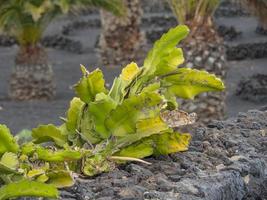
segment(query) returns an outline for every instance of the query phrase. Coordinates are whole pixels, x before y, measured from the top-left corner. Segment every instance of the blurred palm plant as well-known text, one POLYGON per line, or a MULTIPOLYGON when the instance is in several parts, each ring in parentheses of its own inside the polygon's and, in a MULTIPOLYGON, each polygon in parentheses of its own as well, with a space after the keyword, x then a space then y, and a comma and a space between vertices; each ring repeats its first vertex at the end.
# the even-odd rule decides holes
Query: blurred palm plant
POLYGON ((66 14, 71 11, 90 6, 100 7, 110 11, 117 15, 121 14, 123 5, 121 0, 0 0, 0 29, 15 38, 19 45, 19 51, 16 57, 16 66, 13 71, 10 80, 9 96, 13 99, 25 100, 30 99, 49 99, 53 97, 55 93, 55 86, 52 68, 48 63, 47 55, 44 48, 39 43, 48 25, 59 15, 66 14))
POLYGON ((197 28, 201 28, 201 26, 206 25, 212 25, 212 17, 214 13, 220 2, 219 0, 167 0, 171 8, 177 19, 178 23, 183 24, 187 24, 191 26, 195 29, 197 28))
POLYGON ((102 30, 99 42, 100 63, 107 65, 123 65, 128 63, 134 60, 140 61, 144 55, 145 35, 141 30, 140 26, 143 12, 141 6, 141 0, 123 0, 124 4, 126 8, 126 12, 123 17, 119 17, 112 15, 104 10, 101 11, 101 16, 102 30))
MULTIPOLYGON (((187 24, 190 28, 191 32, 188 38, 184 41, 183 46, 186 49, 185 53, 186 53, 185 57, 189 67, 195 67, 199 69, 204 69, 210 72, 215 73, 223 79, 225 78, 226 68, 224 55, 225 55, 223 40, 219 36, 215 28, 213 20, 213 15, 220 3, 220 0, 167 0, 179 24, 187 24)), ((208 94, 208 97, 200 96, 193 102, 182 103, 184 109, 190 112, 195 112, 200 113, 200 119, 205 123, 209 122, 212 119, 218 119, 223 118, 225 107, 225 93, 219 94, 208 94)))

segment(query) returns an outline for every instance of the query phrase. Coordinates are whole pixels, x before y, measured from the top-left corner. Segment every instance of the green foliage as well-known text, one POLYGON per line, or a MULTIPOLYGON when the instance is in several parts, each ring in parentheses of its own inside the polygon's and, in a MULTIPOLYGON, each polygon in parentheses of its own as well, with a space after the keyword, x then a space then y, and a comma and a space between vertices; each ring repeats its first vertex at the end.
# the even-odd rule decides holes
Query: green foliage
POLYGON ((178 43, 182 40, 188 35, 189 31, 188 27, 186 26, 178 26, 180 27, 170 29, 167 33, 163 34, 163 35, 160 40, 156 41, 153 48, 149 52, 147 57, 144 62, 144 74, 147 76, 151 76, 151 75, 155 76, 167 74, 171 72, 176 69, 178 65, 182 64, 184 62, 183 53, 181 49, 176 47, 178 43))
POLYGON ((44 161, 55 162, 73 161, 78 160, 82 158, 82 154, 80 151, 76 150, 59 150, 55 151, 44 148, 40 146, 37 146, 35 150, 35 152, 38 158, 39 159, 44 161))
POLYGON ((175 132, 170 132, 166 131, 166 132, 159 135, 154 135, 152 132, 151 136, 144 139, 136 142, 123 149, 114 155, 125 157, 142 158, 153 155, 166 155, 172 153, 183 151, 186 151, 191 138, 190 134, 182 134, 175 132))
POLYGON ((28 137, 28 133, 32 132, 32 140, 26 139, 18 145, 6 126, 0 125, 0 184, 4 185, 0 190, 0 199, 31 195, 35 196, 54 197, 58 195, 55 188, 70 187, 74 182, 72 172, 81 173, 87 176, 93 176, 97 174, 109 171, 115 168, 117 164, 128 161, 147 162, 140 160, 150 155, 168 154, 187 150, 191 138, 190 134, 184 134, 173 130, 179 126, 193 123, 187 113, 178 110, 177 98, 193 99, 197 95, 203 92, 220 91, 224 89, 223 83, 213 75, 206 72, 187 68, 177 68, 184 61, 182 49, 175 47, 181 40, 185 38, 189 31, 186 26, 177 26, 164 35, 157 41, 145 60, 143 67, 138 67, 136 63, 131 63, 124 68, 120 76, 116 78, 110 90, 106 89, 102 72, 98 69, 90 73, 82 66, 83 77, 78 83, 75 88, 77 96, 70 103, 70 107, 66 114, 66 118, 61 126, 50 125, 41 125, 31 131, 18 135, 17 139, 28 137), (167 119, 168 113, 177 114, 175 120, 179 120, 173 124, 171 119, 167 119), (42 191, 48 191, 45 195, 42 191))
POLYGON ((13 169, 13 170, 17 169, 17 168, 19 164, 18 158, 16 154, 10 152, 6 152, 6 154, 5 152, 1 158, 0 163, 5 166, 9 168, 9 169, 13 169))
POLYGON ((103 75, 102 71, 98 69, 90 73, 82 66, 82 70, 84 74, 82 78, 76 86, 75 85, 75 90, 77 95, 83 102, 88 104, 89 103, 94 101, 97 94, 102 92, 104 93, 106 92, 105 85, 105 80, 103 79, 103 75))
POLYGON ((147 138, 145 139, 144 139, 140 142, 133 143, 133 144, 123 149, 115 154, 116 156, 125 157, 141 158, 146 157, 153 155, 154 151, 154 142, 151 138, 147 138))
POLYGON ((74 184, 74 180, 70 173, 65 171, 52 171, 54 172, 49 172, 47 175, 48 179, 47 183, 49 184, 53 184, 54 185, 58 188, 70 187, 71 186, 74 184))
POLYGON ((189 31, 188 26, 179 26, 179 27, 171 29, 166 33, 162 36, 160 40, 156 41, 153 48, 149 52, 147 58, 145 59, 143 68, 141 69, 142 73, 141 72, 139 76, 132 81, 135 83, 131 88, 130 94, 140 93, 140 91, 150 83, 155 82, 155 80, 158 76, 162 76, 167 74, 175 70, 176 70, 177 66, 184 62, 183 54, 181 49, 175 46, 188 35, 189 31))
POLYGON ((211 75, 205 71, 201 71, 187 68, 180 68, 172 75, 167 76, 162 79, 162 84, 168 91, 168 93, 173 93, 178 97, 186 99, 192 99, 197 95, 203 92, 222 90, 224 89, 224 86, 222 82, 216 76, 212 75, 211 75))
POLYGON ((190 141, 191 137, 190 134, 182 134, 175 132, 169 132, 162 134, 159 136, 153 136, 154 141, 156 145, 156 147, 154 153, 156 155, 164 154, 166 155, 172 153, 174 153, 180 151, 185 151, 188 149, 188 145, 190 141))
POLYGON ((0 163, 0 169, 1 175, 6 175, 16 173, 14 174, 18 173, 16 171, 18 167, 19 162, 18 159, 17 155, 13 153, 9 152, 5 152, 1 158, 0 163))
MULTIPOLYGON (((0 199, 7 199, 24 196, 30 196, 54 198, 58 198, 58 193, 57 188, 66 187, 70 186, 74 184, 72 173, 69 169, 72 165, 72 163, 81 160, 86 150, 81 150, 77 148, 73 149, 66 144, 58 150, 55 145, 54 149, 37 145, 31 142, 21 143, 20 148, 15 139, 21 139, 22 133, 15 138, 11 134, 8 128, 4 125, 0 125, 1 129, 0 135, 1 141, 1 149, 2 153, 0 156, 0 185, 4 185, 0 189, 0 199)), ((51 125, 46 125, 44 130, 53 133, 55 127, 51 125), (48 127, 53 127, 52 130, 48 127)), ((40 136, 40 141, 46 142, 44 134, 36 134, 32 138, 40 136)))
POLYGON ((22 181, 10 183, 0 188, 0 199, 3 200, 24 196, 40 197, 54 198, 58 198, 58 192, 55 186, 54 185, 46 184, 38 182, 26 180, 22 180, 22 181))
POLYGON ((173 12, 177 18, 177 21, 181 24, 186 24, 189 22, 202 24, 205 20, 207 23, 208 18, 210 18, 213 14, 218 6, 220 2, 219 0, 167 0, 173 12))
POLYGON ((41 143, 52 141, 59 146, 62 146, 67 143, 67 135, 63 135, 60 129, 55 126, 51 124, 47 125, 41 125, 38 127, 33 129, 32 132, 32 136, 34 140, 34 142, 38 144, 41 143))
POLYGON ((106 116, 105 125, 109 131, 110 135, 122 137, 126 136, 130 134, 136 133, 136 123, 143 119, 148 119, 154 116, 159 113, 158 109, 153 109, 158 106, 159 106, 162 101, 161 96, 156 93, 142 93, 142 94, 130 97, 121 104, 116 107, 113 111, 112 110, 107 118, 106 116))
POLYGON ((88 112, 92 117, 92 121, 94 125, 94 128, 95 132, 99 133, 99 137, 103 139, 107 139, 110 135, 108 128, 108 127, 105 126, 106 121, 106 117, 112 110, 116 108, 117 105, 115 101, 109 96, 103 93, 100 93, 96 95, 96 100, 89 105, 88 112))
POLYGON ((0 125, 0 156, 6 152, 10 152, 17 153, 19 147, 15 140, 11 134, 9 129, 4 125, 0 125))
POLYGON ((71 133, 75 133, 76 131, 76 127, 78 127, 80 116, 82 112, 82 109, 85 104, 85 103, 80 100, 80 98, 73 98, 71 102, 70 103, 70 107, 68 111, 67 112, 67 118, 66 127, 71 133))
POLYGON ((43 33, 50 22, 60 15, 65 14, 73 10, 77 10, 93 6, 105 9, 117 15, 122 15, 124 12, 124 6, 122 0, 22 0, 0 0, 0 29, 15 37, 18 42, 22 45, 34 45, 39 42, 41 38, 43 33))

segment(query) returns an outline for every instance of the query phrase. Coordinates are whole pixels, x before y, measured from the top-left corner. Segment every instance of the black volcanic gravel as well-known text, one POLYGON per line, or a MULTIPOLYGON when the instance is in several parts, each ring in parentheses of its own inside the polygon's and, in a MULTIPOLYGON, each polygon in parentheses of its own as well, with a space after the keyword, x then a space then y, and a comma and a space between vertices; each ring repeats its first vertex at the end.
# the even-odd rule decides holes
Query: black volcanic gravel
POLYGON ((232 199, 241 200, 264 200, 267 194, 267 111, 261 111, 253 110, 246 113, 239 113, 238 117, 224 121, 214 121, 206 127, 197 128, 193 133, 193 137, 189 151, 168 156, 153 157, 145 159, 153 164, 147 165, 132 163, 122 166, 111 172, 87 179, 77 178, 76 183, 73 187, 65 189, 61 191, 61 199, 75 200, 94 199, 100 200, 115 199, 125 200, 128 199, 134 200, 144 199, 173 200, 177 199, 182 200, 228 200, 232 199))

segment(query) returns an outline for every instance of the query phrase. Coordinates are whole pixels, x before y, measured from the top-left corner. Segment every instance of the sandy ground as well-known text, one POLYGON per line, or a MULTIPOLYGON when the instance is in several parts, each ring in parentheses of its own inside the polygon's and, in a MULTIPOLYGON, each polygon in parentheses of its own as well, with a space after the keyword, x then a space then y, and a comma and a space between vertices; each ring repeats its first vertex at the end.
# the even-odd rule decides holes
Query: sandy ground
MULTIPOLYGON (((8 77, 11 72, 11 68, 14 64, 14 57, 17 50, 17 46, 7 47, 0 47, 0 122, 8 125, 14 133, 26 128, 32 128, 41 123, 53 123, 60 124, 59 116, 64 116, 67 109, 69 100, 74 96, 71 86, 77 82, 81 76, 79 65, 84 64, 90 71, 97 67, 100 67, 104 73, 108 84, 111 84, 114 77, 119 74, 121 66, 117 66, 113 68, 108 68, 103 66, 97 66, 98 59, 94 47, 101 29, 95 28, 94 29, 78 30, 69 36, 73 39, 81 41, 83 45, 84 53, 80 54, 71 53, 63 50, 48 49, 49 58, 54 68, 57 85, 57 95, 55 99, 49 102, 43 101, 19 102, 9 101, 7 97, 8 77)), ((259 59, 255 60, 249 60, 237 62, 229 62, 229 72, 226 82, 228 94, 227 103, 227 117, 235 116, 238 112, 263 107, 267 102, 263 102, 259 104, 244 101, 236 97, 234 93, 238 83, 242 78, 247 77, 255 73, 263 73, 267 74, 267 59, 259 59)), ((250 40, 266 40, 266 37, 258 36, 254 33, 256 23, 255 19, 249 18, 233 18, 235 19, 220 18, 217 23, 235 26, 239 30, 244 31, 242 38, 238 42, 247 42, 250 40)), ((46 34, 50 35, 60 33, 63 25, 74 19, 61 19, 51 25, 48 29, 46 34)))

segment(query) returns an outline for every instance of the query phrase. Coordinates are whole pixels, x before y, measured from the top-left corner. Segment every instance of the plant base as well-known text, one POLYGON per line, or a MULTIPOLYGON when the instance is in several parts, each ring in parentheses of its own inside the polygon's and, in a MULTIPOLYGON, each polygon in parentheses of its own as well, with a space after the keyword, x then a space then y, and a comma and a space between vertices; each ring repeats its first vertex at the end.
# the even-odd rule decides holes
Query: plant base
POLYGON ((55 86, 52 68, 49 64, 37 65, 23 65, 16 65, 11 75, 9 85, 10 83, 9 92, 9 97, 14 100, 27 100, 38 99, 47 100, 52 99, 55 95, 55 86))

